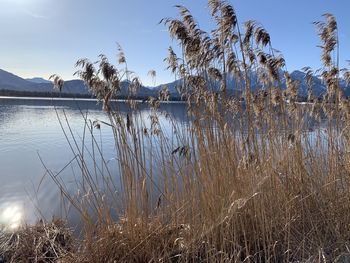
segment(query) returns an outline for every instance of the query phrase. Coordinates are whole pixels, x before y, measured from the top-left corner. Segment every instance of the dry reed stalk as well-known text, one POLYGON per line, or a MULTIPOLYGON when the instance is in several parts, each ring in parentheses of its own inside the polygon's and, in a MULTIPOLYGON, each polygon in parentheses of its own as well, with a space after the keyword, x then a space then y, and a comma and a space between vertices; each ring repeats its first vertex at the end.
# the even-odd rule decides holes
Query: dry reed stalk
MULTIPOLYGON (((323 76, 328 89, 324 99, 321 103, 312 95, 312 71, 305 67, 309 105, 300 105, 298 95, 299 84, 285 71, 287 90, 281 88, 281 72, 286 64, 283 57, 272 48, 270 34, 254 20, 245 23, 245 32, 241 31, 235 10, 227 1, 209 0, 209 5, 217 27, 209 34, 202 31, 188 9, 178 5, 180 19, 165 19, 161 21, 169 28, 170 35, 177 40, 183 53, 178 57, 170 47, 167 61, 173 74, 182 79, 181 95, 187 100, 190 123, 184 127, 172 121, 172 129, 177 131, 174 136, 167 135, 159 120, 161 100, 168 100, 169 92, 164 87, 159 98, 149 98, 150 112, 150 123, 146 124, 142 116, 137 114, 137 104, 130 102, 134 108, 132 114, 122 115, 111 101, 119 93, 122 81, 131 77, 127 68, 118 70, 102 55, 97 69, 87 60, 79 60, 76 65, 82 68, 77 73, 104 105, 114 137, 120 174, 110 176, 111 181, 121 178, 121 205, 118 210, 119 221, 114 221, 109 205, 101 198, 90 196, 98 219, 94 220, 86 207, 81 206, 85 226, 84 239, 78 251, 69 258, 70 262, 283 262, 334 260, 344 253, 348 253, 350 227, 350 167, 348 122, 349 114, 349 101, 340 93, 338 63, 332 60, 332 52, 337 52, 337 25, 333 15, 326 14, 327 23, 316 22, 322 42, 323 76), (227 94, 231 79, 235 79, 235 88, 241 90, 234 98, 227 94), (254 82, 262 89, 252 90, 254 82), (259 75, 254 80, 254 71, 259 75)), ((139 87, 140 81, 136 78, 129 82, 132 93, 139 87)), ((125 55, 119 47, 120 56, 119 63, 126 64, 125 55)), ((85 171, 95 191, 92 173, 85 171)))

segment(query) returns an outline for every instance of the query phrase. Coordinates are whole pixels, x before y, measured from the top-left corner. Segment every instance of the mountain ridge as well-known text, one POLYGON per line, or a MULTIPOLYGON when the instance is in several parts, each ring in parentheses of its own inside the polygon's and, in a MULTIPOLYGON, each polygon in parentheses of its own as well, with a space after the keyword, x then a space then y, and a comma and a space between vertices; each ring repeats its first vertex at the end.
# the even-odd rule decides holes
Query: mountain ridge
MULTIPOLYGON (((18 92, 46 93, 55 94, 59 94, 59 91, 55 90, 52 82, 39 77, 29 79, 25 79, 4 70, 0 69, 0 91, 3 90, 18 92)), ((182 83, 180 79, 172 82, 151 87, 141 86, 138 93, 138 97, 158 96, 159 91, 165 86, 167 86, 172 97, 179 97, 179 94, 177 90, 177 86, 182 83)), ((92 96, 91 93, 82 80, 76 79, 65 81, 64 89, 64 93, 68 95, 75 95, 92 96)), ((306 73, 296 70, 290 74, 292 79, 300 81, 299 95, 303 96, 307 96, 306 73)), ((313 76, 313 92, 315 96, 321 96, 326 91, 326 87, 318 76, 313 76)), ((340 79, 340 85, 346 96, 350 96, 350 86, 346 84, 344 80, 340 79)), ((228 80, 228 86, 230 91, 236 91, 235 82, 232 78, 228 80)), ((252 90, 258 89, 256 74, 252 73, 252 90)), ((121 95, 126 97, 128 93, 127 88, 127 82, 123 82, 122 85, 121 95)), ((286 88, 285 79, 281 71, 281 79, 282 89, 286 88)), ((217 85, 217 90, 220 88, 217 85)))
POLYGON ((37 84, 42 83, 50 83, 52 82, 41 77, 34 77, 32 78, 26 78, 25 80, 29 81, 33 83, 39 83, 37 84))

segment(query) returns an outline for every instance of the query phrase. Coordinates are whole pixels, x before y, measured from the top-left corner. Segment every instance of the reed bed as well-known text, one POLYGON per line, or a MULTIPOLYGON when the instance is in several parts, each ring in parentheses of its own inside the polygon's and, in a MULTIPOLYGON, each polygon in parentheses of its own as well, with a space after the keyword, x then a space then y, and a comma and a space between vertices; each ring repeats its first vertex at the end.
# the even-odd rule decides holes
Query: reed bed
POLYGON ((57 259, 63 257, 67 258, 70 253, 73 252, 75 241, 72 230, 61 220, 54 220, 49 223, 40 222, 33 226, 24 226, 14 232, 0 232, 0 262, 57 262, 57 259))
MULTIPOLYGON (((179 18, 166 18, 161 21, 169 30, 170 36, 176 40, 181 54, 177 55, 173 48, 169 48, 169 55, 166 59, 170 69, 179 82, 178 90, 186 103, 188 117, 191 121, 186 125, 180 125, 167 116, 172 125, 172 134, 167 133, 159 120, 164 114, 158 110, 162 102, 169 99, 170 94, 166 87, 160 91, 159 98, 149 98, 141 103, 149 103, 150 114, 146 118, 137 111, 140 102, 132 100, 141 84, 139 78, 129 71, 124 53, 119 46, 118 66, 112 65, 104 55, 96 65, 85 58, 77 62, 78 75, 102 104, 110 122, 90 123, 87 118, 83 136, 92 136, 93 153, 89 153, 74 137, 69 146, 78 158, 85 183, 79 196, 74 198, 65 193, 63 185, 56 181, 65 196, 81 214, 83 228, 81 240, 76 242, 71 253, 59 255, 60 262, 327 262, 344 261, 349 253, 350 221, 350 178, 349 131, 350 103, 340 87, 340 78, 350 81, 349 70, 339 68, 337 20, 330 14, 325 14, 322 21, 315 23, 320 38, 322 67, 319 71, 327 88, 322 97, 313 95, 312 70, 306 67, 307 103, 299 104, 299 82, 292 79, 286 68, 283 56, 272 47, 271 37, 261 24, 251 20, 241 24, 232 5, 228 1, 210 0, 208 2, 216 27, 210 34, 202 31, 188 9, 178 5, 179 18), (109 174, 107 162, 96 160, 103 155, 94 131, 102 126, 113 129, 119 174, 109 174), (126 79, 130 96, 127 101, 131 109, 130 114, 122 114, 112 99, 117 97, 124 84, 126 79), (90 161, 94 164, 92 169, 85 164, 90 161)), ((64 88, 63 80, 53 75, 54 84, 60 89, 64 88)), ((64 131, 68 139, 72 134, 69 128, 64 131)), ((148 74, 155 79, 157 73, 153 70, 148 74)))

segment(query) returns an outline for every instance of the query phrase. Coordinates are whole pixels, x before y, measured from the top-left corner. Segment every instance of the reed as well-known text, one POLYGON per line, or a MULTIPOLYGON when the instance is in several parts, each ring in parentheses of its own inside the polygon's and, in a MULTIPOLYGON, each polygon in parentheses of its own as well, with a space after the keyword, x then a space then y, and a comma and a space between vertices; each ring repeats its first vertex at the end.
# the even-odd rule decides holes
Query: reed
MULTIPOLYGON (((170 36, 176 40, 182 53, 178 56, 170 46, 167 61, 171 71, 180 82, 178 89, 186 103, 190 124, 181 126, 156 109, 169 98, 169 92, 165 87, 157 98, 147 98, 150 109, 149 122, 137 111, 139 102, 132 100, 141 84, 137 76, 129 71, 124 53, 119 46, 119 65, 114 66, 102 55, 97 65, 86 59, 77 61, 78 75, 102 104, 110 122, 101 124, 113 129, 119 174, 108 174, 108 167, 105 162, 97 163, 97 154, 103 156, 94 133, 97 126, 86 124, 87 134, 93 137, 94 154, 88 157, 79 145, 72 145, 72 149, 80 158, 82 175, 87 182, 84 192, 85 199, 70 198, 81 214, 84 228, 81 242, 77 243, 74 253, 62 257, 60 262, 321 262, 336 261, 349 254, 350 212, 349 100, 343 95, 339 82, 341 75, 349 82, 349 71, 339 69, 338 32, 336 20, 331 14, 324 14, 325 21, 315 22, 321 43, 323 65, 320 71, 327 90, 321 99, 313 95, 312 70, 304 67, 308 91, 307 103, 299 103, 299 84, 286 70, 284 57, 273 46, 269 33, 257 21, 248 21, 241 26, 234 8, 229 2, 221 0, 208 0, 211 13, 217 27, 209 33, 202 31, 188 9, 178 5, 179 18, 166 18, 161 21, 169 30, 170 36), (112 100, 118 96, 124 80, 128 80, 130 113, 123 115, 112 100), (174 134, 170 135, 162 128, 160 117, 166 117, 173 125, 174 134), (90 157, 95 168, 90 170, 86 164, 90 157), (100 178, 102 170, 109 175, 100 178), (283 79, 287 88, 282 87, 283 79)), ((55 82, 61 90, 61 80, 55 76, 55 82)), ((154 79, 157 73, 152 70, 149 74, 154 79)))

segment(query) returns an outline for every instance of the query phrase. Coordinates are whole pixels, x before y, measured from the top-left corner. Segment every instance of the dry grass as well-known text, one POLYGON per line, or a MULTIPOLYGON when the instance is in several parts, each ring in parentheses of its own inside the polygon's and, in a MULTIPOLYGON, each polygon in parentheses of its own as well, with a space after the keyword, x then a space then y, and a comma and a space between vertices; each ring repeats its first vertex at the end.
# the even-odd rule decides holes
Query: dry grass
MULTIPOLYGON (((312 91, 311 69, 306 68, 308 89, 308 104, 298 105, 299 83, 292 79, 285 69, 283 56, 272 48, 270 34, 256 21, 246 21, 244 31, 240 26, 234 8, 226 1, 210 0, 211 15, 218 26, 209 34, 201 31, 188 9, 178 5, 180 18, 161 20, 169 29, 170 35, 177 41, 183 53, 178 57, 170 47, 167 61, 173 74, 182 80, 179 89, 187 103, 188 115, 192 120, 186 127, 173 122, 175 132, 171 137, 163 130, 159 118, 161 113, 157 111, 161 100, 170 97, 167 88, 163 89, 159 98, 149 98, 151 124, 147 124, 144 118, 137 110, 138 104, 131 99, 140 85, 140 80, 128 71, 125 55, 119 47, 121 70, 114 66, 103 56, 97 66, 87 60, 80 60, 77 64, 81 69, 77 73, 101 102, 110 122, 106 124, 114 131, 119 174, 109 174, 107 180, 102 182, 104 192, 98 191, 97 173, 102 170, 108 173, 107 165, 94 163, 94 169, 88 170, 86 155, 77 145, 71 146, 74 153, 81 157, 82 176, 86 179, 85 200, 70 198, 71 203, 81 212, 84 227, 83 240, 75 245, 74 253, 62 254, 62 262, 327 262, 336 260, 349 251, 350 209, 349 100, 342 95, 339 83, 337 24, 333 15, 325 14, 326 21, 316 23, 321 40, 323 66, 320 70, 327 88, 322 100, 317 100, 312 91), (125 117, 111 101, 120 90, 123 79, 129 79, 130 98, 128 102, 133 111, 125 117), (239 93, 232 97, 228 91, 233 82, 239 93), (113 183, 118 180, 122 182, 121 191, 116 194, 113 183), (287 85, 286 91, 281 88, 283 70, 287 85), (112 217, 113 212, 120 215, 118 222, 112 217)), ((95 141, 93 160, 99 152, 99 145, 95 141)), ((93 137, 93 128, 87 124, 86 129, 93 137)), ((348 70, 343 70, 345 79, 349 76, 348 70)), ((155 77, 155 72, 151 71, 150 76, 155 77)))
POLYGON ((58 220, 55 220, 49 224, 39 223, 34 226, 24 226, 14 232, 0 232, 0 259, 4 262, 17 262, 15 263, 36 262, 40 263, 47 262, 56 262, 58 258, 68 257, 74 247, 73 245, 75 241, 71 230, 62 222, 58 220))

